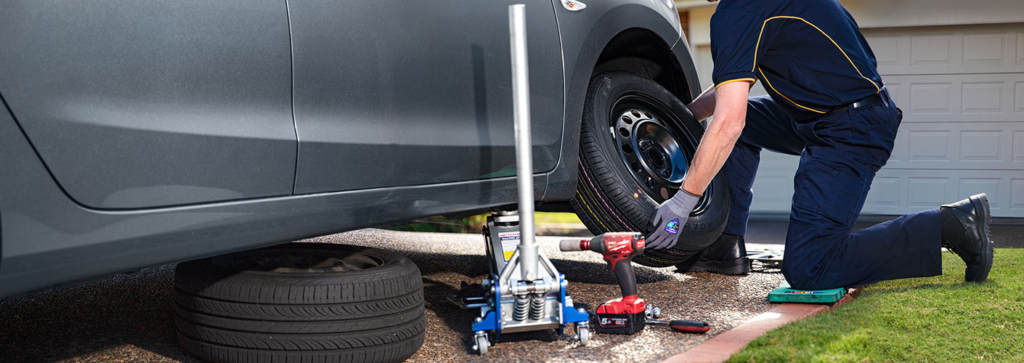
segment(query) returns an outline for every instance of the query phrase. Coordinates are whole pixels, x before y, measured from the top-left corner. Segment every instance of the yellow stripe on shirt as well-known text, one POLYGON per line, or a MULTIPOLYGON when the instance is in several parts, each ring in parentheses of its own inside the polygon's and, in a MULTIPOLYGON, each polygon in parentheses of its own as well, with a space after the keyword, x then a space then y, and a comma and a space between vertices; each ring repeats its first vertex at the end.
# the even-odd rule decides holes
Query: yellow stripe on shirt
POLYGON ((749 82, 752 84, 756 82, 756 79, 752 78, 741 78, 739 79, 735 79, 722 82, 715 86, 715 89, 725 84, 734 82, 738 82, 742 81, 749 82))
POLYGON ((757 71, 761 74, 762 78, 772 91, 778 94, 788 101, 796 106, 819 114, 824 114, 828 112, 822 111, 810 108, 799 104, 793 101, 773 87, 762 71, 758 67, 757 71))
POLYGON ((819 31, 822 34, 835 45, 848 61, 858 74, 858 75, 872 84, 876 89, 876 94, 880 92, 880 87, 873 81, 863 75, 844 50, 826 33, 818 27, 810 22, 800 17, 788 16, 775 16, 765 20, 762 26, 755 49, 755 55, 753 67, 751 72, 754 72, 757 68, 757 54, 766 24, 771 20, 780 19, 789 19, 800 20, 819 31))

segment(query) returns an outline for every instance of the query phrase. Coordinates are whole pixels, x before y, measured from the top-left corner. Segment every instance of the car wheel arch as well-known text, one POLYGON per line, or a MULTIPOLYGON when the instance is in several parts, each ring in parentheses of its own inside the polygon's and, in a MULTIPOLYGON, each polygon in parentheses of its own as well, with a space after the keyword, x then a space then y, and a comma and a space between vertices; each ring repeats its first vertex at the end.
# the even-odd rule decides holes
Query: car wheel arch
POLYGON ((571 209, 565 204, 574 198, 578 174, 576 161, 580 149, 579 136, 585 100, 585 91, 594 75, 611 71, 624 71, 654 80, 686 104, 701 92, 696 70, 685 38, 680 37, 681 31, 648 4, 631 1, 595 3, 585 11, 571 13, 556 11, 561 40, 565 75, 565 114, 563 120, 564 139, 558 165, 547 177, 541 210, 564 211, 571 209))
POLYGON ((689 86, 688 79, 670 45, 655 33, 647 29, 639 28, 629 28, 618 33, 606 44, 593 69, 591 76, 611 71, 626 71, 653 80, 668 90, 685 103, 689 103, 694 97, 689 86))

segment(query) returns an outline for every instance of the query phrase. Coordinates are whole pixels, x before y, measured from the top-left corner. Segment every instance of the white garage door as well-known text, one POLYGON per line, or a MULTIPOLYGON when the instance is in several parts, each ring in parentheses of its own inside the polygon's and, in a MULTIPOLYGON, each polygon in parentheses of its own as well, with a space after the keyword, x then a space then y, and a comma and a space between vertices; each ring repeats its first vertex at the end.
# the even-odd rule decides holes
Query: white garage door
MULTIPOLYGON (((876 54, 880 72, 895 101, 905 114, 891 159, 875 179, 863 213, 893 215, 921 211, 980 192, 988 193, 993 215, 997 217, 1024 217, 1024 24, 1007 25, 961 26, 885 29, 865 29, 864 33, 876 54)), ((796 169, 796 158, 764 152, 754 188, 755 198, 752 210, 759 212, 788 212, 792 187, 792 176, 796 169)))

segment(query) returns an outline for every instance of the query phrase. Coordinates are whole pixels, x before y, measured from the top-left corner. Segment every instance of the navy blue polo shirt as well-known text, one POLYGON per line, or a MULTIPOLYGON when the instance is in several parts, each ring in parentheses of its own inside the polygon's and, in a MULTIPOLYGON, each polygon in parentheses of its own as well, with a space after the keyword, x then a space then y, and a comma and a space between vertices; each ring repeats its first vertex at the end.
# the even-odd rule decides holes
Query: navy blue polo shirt
POLYGON ((773 99, 798 121, 816 118, 836 107, 845 105, 879 92, 882 86, 881 77, 877 74, 875 57, 853 18, 837 0, 721 0, 711 20, 711 47, 714 64, 713 79, 716 87, 729 82, 760 80, 773 99))

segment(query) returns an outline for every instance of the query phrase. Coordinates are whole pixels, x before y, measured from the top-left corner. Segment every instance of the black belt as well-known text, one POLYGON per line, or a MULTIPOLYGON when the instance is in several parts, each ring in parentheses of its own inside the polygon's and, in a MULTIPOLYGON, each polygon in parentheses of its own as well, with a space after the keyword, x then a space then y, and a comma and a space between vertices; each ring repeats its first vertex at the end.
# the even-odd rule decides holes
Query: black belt
POLYGON ((844 106, 837 107, 827 112, 830 113, 842 111, 881 104, 886 106, 889 99, 889 96, 886 89, 882 88, 878 93, 869 96, 858 100, 844 106))

